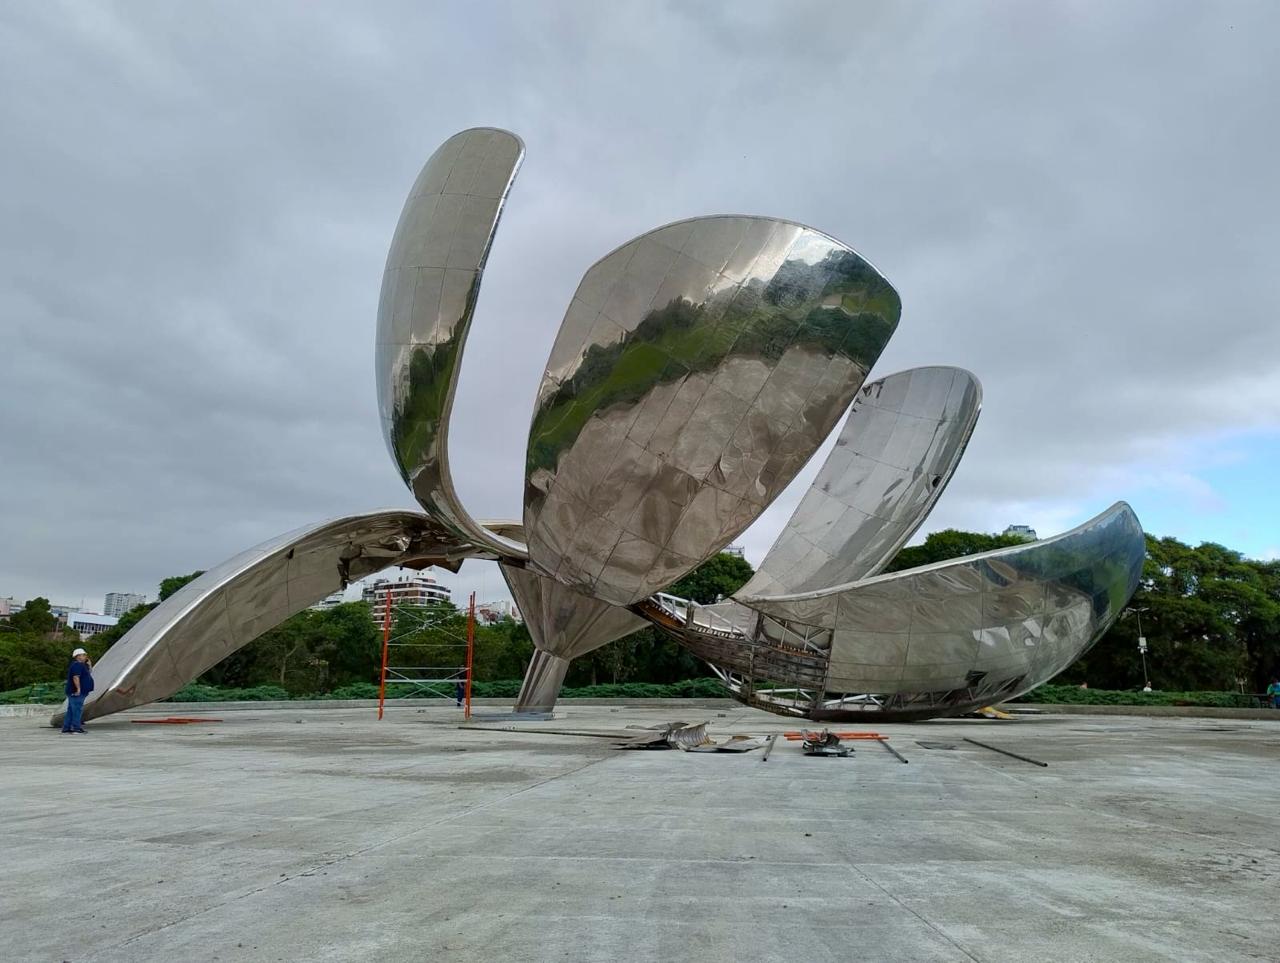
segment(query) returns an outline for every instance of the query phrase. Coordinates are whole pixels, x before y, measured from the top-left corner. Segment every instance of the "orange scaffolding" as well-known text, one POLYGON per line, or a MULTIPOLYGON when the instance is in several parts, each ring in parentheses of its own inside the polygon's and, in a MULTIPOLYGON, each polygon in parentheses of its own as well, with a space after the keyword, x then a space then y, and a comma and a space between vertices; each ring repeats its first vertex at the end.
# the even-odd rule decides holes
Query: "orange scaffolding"
POLYGON ((445 614, 435 607, 402 607, 397 618, 393 619, 391 595, 388 591, 382 621, 382 652, 378 704, 378 720, 383 719, 388 685, 409 687, 408 692, 399 698, 407 698, 419 695, 448 698, 456 695, 457 686, 462 686, 464 719, 471 719, 471 709, 475 630, 475 592, 470 595, 467 613, 465 637, 443 626, 452 613, 445 614), (392 651, 402 647, 428 653, 428 662, 446 661, 460 655, 466 655, 462 664, 436 664, 405 666, 392 664, 392 651), (440 637, 438 641, 427 642, 413 638, 425 629, 433 629, 440 637), (454 691, 442 690, 440 686, 452 686, 454 691))

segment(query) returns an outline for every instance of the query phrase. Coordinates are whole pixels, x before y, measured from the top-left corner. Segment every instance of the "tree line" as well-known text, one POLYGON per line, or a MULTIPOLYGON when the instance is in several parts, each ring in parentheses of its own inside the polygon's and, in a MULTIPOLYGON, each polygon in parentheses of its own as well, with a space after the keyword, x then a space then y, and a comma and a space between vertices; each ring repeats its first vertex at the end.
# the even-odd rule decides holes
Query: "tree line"
MULTIPOLYGON (((1262 690, 1280 668, 1280 561, 1260 562, 1211 542, 1192 547, 1175 539, 1148 537, 1142 582, 1124 613, 1099 643, 1057 678, 1058 682, 1108 689, 1141 689, 1145 679, 1137 642, 1140 634, 1148 641, 1147 670, 1153 688, 1169 690, 1262 690)), ((279 686, 294 694, 325 692, 355 682, 377 682, 380 672, 382 631, 364 602, 355 602, 292 616, 202 675, 200 683, 231 687, 279 686)), ((650 626, 573 661, 565 684, 572 687, 609 683, 670 683, 708 675, 705 665, 650 626)), ((46 599, 34 599, 0 627, 0 691, 60 679, 72 648, 80 643, 76 632, 58 626, 46 599)), ((448 604, 396 613, 394 665, 461 665, 466 614, 448 604)), ((521 679, 534 649, 526 625, 510 620, 475 627, 474 679, 486 682, 521 679)), ((923 544, 902 549, 888 568, 889 572, 1019 543, 1017 537, 948 530, 930 534, 923 544)), ((746 560, 722 552, 673 585, 669 592, 707 605, 731 594, 754 574, 746 560)), ((155 604, 133 608, 114 626, 83 643, 95 661, 155 604)), ((166 578, 159 589, 161 601, 201 573, 166 578)))

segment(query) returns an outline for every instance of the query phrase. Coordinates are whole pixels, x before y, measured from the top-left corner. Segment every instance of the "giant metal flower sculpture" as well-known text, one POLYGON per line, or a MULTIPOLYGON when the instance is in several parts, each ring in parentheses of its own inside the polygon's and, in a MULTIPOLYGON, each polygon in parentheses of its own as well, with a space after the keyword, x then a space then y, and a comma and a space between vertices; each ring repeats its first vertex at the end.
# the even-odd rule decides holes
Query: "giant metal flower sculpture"
POLYGON ((162 603, 107 652, 96 669, 101 686, 84 710, 89 718, 165 697, 271 627, 345 585, 390 565, 458 567, 465 558, 496 559, 528 623, 536 648, 516 708, 552 707, 571 659, 652 622, 710 663, 738 699, 779 712, 823 719, 871 712, 884 719, 952 714, 1024 692, 1062 670, 1107 630, 1136 587, 1145 548, 1140 525, 1124 502, 1056 538, 888 575, 877 575, 924 520, 958 463, 979 414, 981 390, 971 373, 951 367, 918 368, 866 383, 867 375, 899 323, 900 298, 879 272, 850 248, 810 227, 771 218, 713 215, 670 224, 628 242, 589 268, 568 307, 538 389, 529 437, 523 522, 480 522, 461 505, 450 475, 446 432, 481 276, 505 199, 524 154, 520 139, 504 130, 472 129, 451 137, 430 157, 410 192, 392 242, 382 287, 377 329, 376 373, 383 432, 396 466, 424 511, 383 511, 341 518, 283 535, 217 566, 162 603), (779 495, 848 411, 837 445, 753 579, 729 600, 707 607, 662 594, 664 589, 729 544, 779 495))

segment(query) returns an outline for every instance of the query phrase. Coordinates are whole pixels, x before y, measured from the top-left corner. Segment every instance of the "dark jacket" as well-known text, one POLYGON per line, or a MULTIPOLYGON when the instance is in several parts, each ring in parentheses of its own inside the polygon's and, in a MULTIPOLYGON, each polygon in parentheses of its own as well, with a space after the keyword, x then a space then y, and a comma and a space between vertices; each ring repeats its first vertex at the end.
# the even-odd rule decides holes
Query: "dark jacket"
POLYGON ((78 675, 80 682, 79 695, 86 696, 94 690, 94 682, 89 665, 73 659, 69 667, 64 691, 67 696, 75 695, 75 687, 73 681, 78 675))

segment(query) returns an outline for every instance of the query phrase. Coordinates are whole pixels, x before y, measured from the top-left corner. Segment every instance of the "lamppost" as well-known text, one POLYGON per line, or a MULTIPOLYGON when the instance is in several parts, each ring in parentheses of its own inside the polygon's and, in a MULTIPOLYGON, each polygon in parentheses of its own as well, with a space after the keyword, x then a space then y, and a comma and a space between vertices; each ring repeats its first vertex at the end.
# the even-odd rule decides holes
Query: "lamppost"
POLYGON ((1137 618, 1138 644, 1138 650, 1141 656, 1144 680, 1143 692, 1148 692, 1152 691, 1147 668, 1146 657, 1148 650, 1147 638, 1142 634, 1141 619, 1141 612, 1147 611, 1147 607, 1139 608, 1134 607, 1125 612, 1122 618, 1132 613, 1137 618))
POLYGON ((1146 656, 1148 649, 1147 638, 1142 634, 1141 621, 1141 612, 1146 609, 1135 608, 1134 612, 1137 618, 1138 640, 1138 648, 1141 656, 1144 679, 1144 692, 1150 692, 1152 690, 1147 669, 1146 656))

